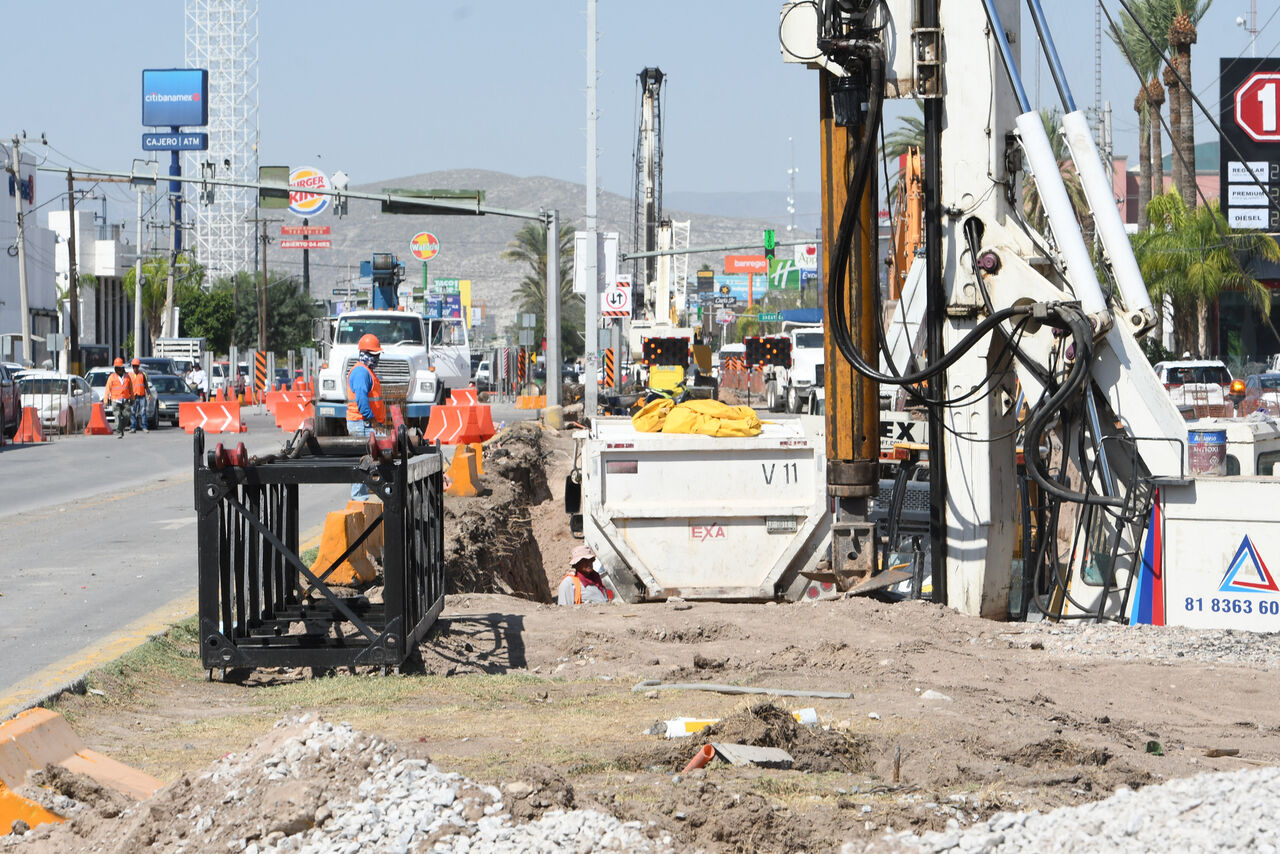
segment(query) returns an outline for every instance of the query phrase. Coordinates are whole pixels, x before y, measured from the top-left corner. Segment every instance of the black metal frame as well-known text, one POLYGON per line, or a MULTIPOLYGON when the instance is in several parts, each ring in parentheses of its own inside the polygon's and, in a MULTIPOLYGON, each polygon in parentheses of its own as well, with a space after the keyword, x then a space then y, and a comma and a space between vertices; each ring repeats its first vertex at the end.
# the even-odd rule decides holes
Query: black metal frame
POLYGON ((220 445, 206 456, 203 431, 196 429, 194 487, 198 529, 198 597, 202 663, 207 668, 400 666, 442 611, 445 591, 443 544, 443 465, 438 449, 412 455, 402 427, 395 441, 362 445, 344 438, 326 444, 307 436, 311 452, 250 459, 242 447, 228 453, 220 445), (325 570, 314 574, 299 556, 299 488, 300 484, 365 483, 385 508, 349 549, 325 570), (327 576, 380 525, 384 530, 383 603, 339 596, 326 583, 327 576))

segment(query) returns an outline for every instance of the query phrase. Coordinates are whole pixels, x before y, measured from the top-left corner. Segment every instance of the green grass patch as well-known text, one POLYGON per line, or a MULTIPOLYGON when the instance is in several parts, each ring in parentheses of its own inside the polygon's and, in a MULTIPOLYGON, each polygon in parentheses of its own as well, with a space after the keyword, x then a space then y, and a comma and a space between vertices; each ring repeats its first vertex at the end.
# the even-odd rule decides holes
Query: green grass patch
POLYGON ((314 546, 301 552, 299 556, 302 562, 308 566, 312 566, 318 557, 319 550, 319 546, 314 546))

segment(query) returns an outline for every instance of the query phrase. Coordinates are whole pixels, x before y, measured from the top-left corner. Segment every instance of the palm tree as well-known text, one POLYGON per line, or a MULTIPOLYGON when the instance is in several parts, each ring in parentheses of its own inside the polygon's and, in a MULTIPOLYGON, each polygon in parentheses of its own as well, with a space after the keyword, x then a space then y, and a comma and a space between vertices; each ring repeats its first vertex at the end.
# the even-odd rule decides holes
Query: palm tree
MULTIPOLYGON (((535 339, 540 339, 545 333, 547 255, 547 224, 541 222, 526 224, 520 228, 500 256, 506 260, 525 264, 528 268, 515 295, 519 312, 536 314, 535 339)), ((585 309, 583 297, 573 292, 573 253, 574 229, 571 224, 560 228, 560 255, 561 333, 562 351, 565 356, 580 354, 583 350, 583 332, 585 309)))
POLYGON ((1205 353, 1208 349, 1207 310, 1223 291, 1240 291, 1262 316, 1269 316, 1271 291, 1243 268, 1241 258, 1252 257, 1271 262, 1280 261, 1280 247, 1272 237, 1258 231, 1234 230, 1227 225, 1216 200, 1199 209, 1189 207, 1179 192, 1172 190, 1152 200, 1149 213, 1153 227, 1150 233, 1135 239, 1135 252, 1154 304, 1162 307, 1167 295, 1174 309, 1175 349, 1205 353))
MULTIPOLYGON (((1139 178, 1138 189, 1139 231, 1148 227, 1147 207, 1151 199, 1153 174, 1151 154, 1151 104, 1149 83, 1153 80, 1160 61, 1159 53, 1147 40, 1135 19, 1126 12, 1121 14, 1121 24, 1109 27, 1108 35, 1126 58, 1140 78, 1140 89, 1133 102, 1139 125, 1139 178)), ((1158 11, 1158 4, 1164 0, 1144 0, 1132 5, 1143 26, 1150 32, 1148 24, 1158 11)))
MULTIPOLYGON (((152 346, 161 333, 162 321, 167 295, 167 284, 169 261, 166 255, 154 255, 142 261, 142 313, 149 332, 152 346)), ((197 263, 190 254, 180 253, 175 260, 175 291, 181 287, 200 287, 204 281, 205 268, 197 263)), ((136 282, 136 268, 131 267, 124 278, 124 292, 129 303, 133 305, 136 282)), ((137 341, 138 329, 134 332, 137 341)))
POLYGON ((911 148, 923 148, 925 134, 923 112, 923 101, 915 99, 917 114, 903 116, 898 127, 886 135, 882 156, 886 160, 899 157, 904 154, 911 148))
POLYGON ((1194 209, 1196 205, 1194 122, 1193 102, 1190 96, 1192 83, 1191 72, 1191 46, 1197 42, 1197 26, 1212 5, 1212 0, 1173 0, 1176 12, 1168 29, 1168 42, 1174 53, 1173 62, 1187 89, 1179 104, 1180 119, 1178 129, 1178 138, 1173 141, 1175 150, 1191 173, 1184 176, 1184 184, 1179 188, 1187 206, 1194 209))

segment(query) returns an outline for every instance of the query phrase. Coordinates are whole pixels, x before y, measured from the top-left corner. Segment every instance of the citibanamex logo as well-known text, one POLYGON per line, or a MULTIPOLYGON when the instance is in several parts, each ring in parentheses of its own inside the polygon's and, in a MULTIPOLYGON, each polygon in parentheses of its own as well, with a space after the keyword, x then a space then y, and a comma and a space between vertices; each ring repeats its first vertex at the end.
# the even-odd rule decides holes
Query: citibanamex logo
POLYGON ((325 174, 321 171, 312 167, 301 167, 291 171, 290 176, 289 210, 296 215, 304 217, 314 216, 322 212, 329 205, 329 196, 307 191, 312 190, 328 190, 331 186, 325 174))

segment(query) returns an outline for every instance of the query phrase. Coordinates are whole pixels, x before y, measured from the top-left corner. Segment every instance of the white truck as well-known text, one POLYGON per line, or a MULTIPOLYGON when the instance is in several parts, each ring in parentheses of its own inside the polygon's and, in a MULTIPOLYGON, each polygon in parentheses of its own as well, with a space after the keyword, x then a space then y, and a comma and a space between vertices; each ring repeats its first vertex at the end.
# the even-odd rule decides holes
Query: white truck
POLYGON ((674 598, 767 601, 814 597, 826 591, 801 573, 813 571, 829 549, 831 522, 826 495, 824 432, 821 419, 785 418, 765 423, 758 436, 733 438, 699 435, 638 432, 627 417, 592 418, 591 429, 574 434, 580 446, 581 469, 566 486, 566 508, 574 517, 570 528, 582 530, 586 542, 596 553, 604 580, 626 602, 674 598))
POLYGON ((783 335, 791 342, 789 366, 771 365, 766 367, 764 372, 766 405, 772 411, 780 411, 784 408, 789 413, 811 412, 810 399, 818 385, 818 372, 824 362, 824 349, 823 328, 821 324, 797 324, 783 323, 783 335))
POLYGON ((450 390, 467 386, 470 381, 470 355, 468 334, 465 321, 459 318, 427 318, 415 313, 397 310, 358 310, 341 314, 329 324, 328 358, 321 366, 315 404, 316 430, 321 435, 342 434, 345 430, 346 405, 346 378, 358 357, 357 342, 366 333, 377 335, 383 349, 376 373, 382 385, 383 397, 388 405, 400 405, 407 421, 424 427, 433 405, 443 403, 450 390))

